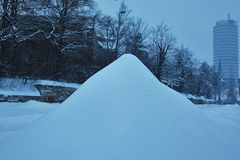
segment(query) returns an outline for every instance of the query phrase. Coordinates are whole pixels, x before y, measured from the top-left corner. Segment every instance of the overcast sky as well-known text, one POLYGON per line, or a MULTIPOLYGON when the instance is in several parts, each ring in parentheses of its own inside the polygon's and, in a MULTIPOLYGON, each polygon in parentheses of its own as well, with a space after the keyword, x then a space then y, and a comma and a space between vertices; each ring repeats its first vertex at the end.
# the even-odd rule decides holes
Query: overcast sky
MULTIPOLYGON (((215 24, 217 20, 226 19, 228 14, 231 13, 231 18, 236 20, 240 23, 240 0, 125 0, 126 3, 132 11, 132 15, 136 16, 141 17, 148 23, 153 26, 159 24, 163 21, 171 27, 173 33, 177 38, 179 45, 183 44, 188 47, 194 52, 194 56, 200 60, 209 62, 212 66, 213 53, 212 44, 212 28, 215 24)), ((111 15, 115 15, 121 1, 122 0, 95 0, 98 4, 99 8, 103 10, 103 12, 111 15)))

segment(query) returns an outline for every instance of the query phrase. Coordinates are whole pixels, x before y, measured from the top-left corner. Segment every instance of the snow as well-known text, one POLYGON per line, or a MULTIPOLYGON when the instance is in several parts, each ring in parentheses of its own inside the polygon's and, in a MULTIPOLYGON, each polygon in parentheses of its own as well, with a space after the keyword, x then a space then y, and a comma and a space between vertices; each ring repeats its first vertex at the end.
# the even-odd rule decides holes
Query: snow
POLYGON ((1 159, 8 160, 67 160, 65 159, 77 160, 81 159, 88 160, 100 159, 109 160, 131 160, 135 159, 140 160, 157 160, 161 159, 168 160, 175 160, 179 159, 190 160, 238 160, 240 156, 238 151, 240 134, 238 129, 230 129, 227 124, 217 123, 216 120, 205 112, 203 108, 194 106, 186 97, 172 90, 160 83, 142 63, 135 57, 131 55, 125 55, 93 76, 86 82, 70 97, 60 106, 52 112, 43 117, 32 125, 19 132, 19 134, 0 146, 0 151, 1 159))
POLYGON ((58 106, 57 104, 53 105, 53 104, 42 103, 33 101, 30 101, 26 103, 0 103, 0 144, 7 141, 9 139, 15 135, 22 129, 34 122, 51 111, 58 106))
POLYGON ((64 87, 68 87, 78 89, 80 86, 80 84, 76 83, 69 83, 56 81, 44 80, 37 80, 35 83, 35 85, 42 85, 55 86, 64 87))
POLYGON ((204 100, 202 101, 209 102, 215 102, 215 100, 214 99, 210 99, 206 98, 203 96, 195 96, 191 94, 182 94, 189 99, 204 100))
POLYGON ((1 78, 0 83, 0 94, 5 95, 14 95, 31 96, 40 96, 40 94, 38 90, 33 86, 33 81, 27 81, 23 79, 3 78, 1 78))
POLYGON ((40 95, 39 91, 35 88, 35 85, 46 85, 51 86, 68 87, 78 89, 80 86, 80 84, 74 83, 70 83, 62 82, 47 80, 35 80, 15 78, 1 78, 0 83, 0 94, 8 96, 14 95, 29 96, 40 96, 40 95))
POLYGON ((240 106, 238 105, 224 105, 226 106, 219 105, 221 106, 215 105, 205 105, 203 106, 199 106, 204 113, 205 113, 207 117, 216 123, 224 134, 225 135, 227 135, 229 142, 234 143, 231 145, 235 145, 236 143, 236 148, 239 148, 240 142, 240 118, 240 106))

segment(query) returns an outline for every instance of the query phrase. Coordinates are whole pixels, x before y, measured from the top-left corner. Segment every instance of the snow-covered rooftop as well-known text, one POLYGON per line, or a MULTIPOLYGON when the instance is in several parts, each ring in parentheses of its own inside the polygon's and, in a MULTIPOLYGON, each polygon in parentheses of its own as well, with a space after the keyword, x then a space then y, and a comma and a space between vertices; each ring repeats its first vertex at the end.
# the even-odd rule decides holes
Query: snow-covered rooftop
POLYGON ((58 108, 31 126, 25 129, 7 143, 0 146, 0 153, 1 159, 8 160, 80 160, 147 160, 217 160, 238 159, 240 155, 238 151, 239 143, 239 137, 232 138, 220 129, 220 127, 211 120, 207 118, 203 112, 196 107, 182 95, 172 90, 160 83, 142 63, 135 57, 131 55, 125 55, 96 74, 87 81, 70 97, 58 108), (234 139, 235 143, 231 143, 234 139))

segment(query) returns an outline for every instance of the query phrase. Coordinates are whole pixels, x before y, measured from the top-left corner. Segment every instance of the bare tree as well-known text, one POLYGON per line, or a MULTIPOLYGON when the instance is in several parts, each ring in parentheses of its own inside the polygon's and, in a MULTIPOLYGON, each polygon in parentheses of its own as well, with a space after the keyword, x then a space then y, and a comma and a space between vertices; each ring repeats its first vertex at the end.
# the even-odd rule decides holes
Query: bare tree
POLYGON ((237 91, 236 87, 237 89, 236 81, 232 78, 230 79, 228 79, 227 82, 227 101, 229 104, 233 104, 237 103, 237 91))
POLYGON ((1 26, 1 33, 4 34, 2 33, 4 29, 5 29, 10 25, 11 21, 10 12, 9 12, 11 4, 10 6, 10 0, 1 0, 0 3, 0 14, 1 18, 0 20, 1 24, 0 22, 1 26))
POLYGON ((211 80, 212 78, 211 82, 213 87, 213 91, 214 97, 216 103, 220 104, 222 103, 221 96, 223 91, 224 85, 223 81, 222 80, 222 75, 221 62, 220 60, 217 68, 213 68, 212 73, 211 80))
POLYGON ((191 76, 193 71, 194 61, 193 63, 192 53, 193 55, 192 51, 188 50, 190 49, 183 46, 179 47, 181 48, 177 48, 174 50, 174 54, 173 58, 174 58, 173 62, 174 62, 173 66, 170 67, 173 68, 174 72, 174 73, 177 77, 176 78, 178 82, 178 86, 177 89, 180 93, 181 92, 185 93, 189 91, 189 85, 188 85, 190 82, 192 77, 191 76))
POLYGON ((19 16, 20 8, 23 6, 24 2, 23 0, 0 0, 0 37, 0 42, 5 41, 10 38, 14 37, 15 38, 18 32, 17 23, 17 17, 19 16))
POLYGON ((40 0, 39 2, 40 6, 39 10, 40 13, 43 12, 43 18, 47 21, 52 25, 52 30, 49 35, 49 38, 53 44, 55 44, 58 48, 60 53, 65 46, 64 41, 64 37, 66 34, 66 29, 74 15, 76 15, 78 7, 79 7, 79 1, 75 0, 56 0, 58 1, 52 0, 40 0))
POLYGON ((152 44, 152 48, 153 52, 156 57, 156 64, 155 73, 157 78, 161 81, 163 77, 164 66, 165 68, 166 66, 167 58, 172 50, 175 48, 176 39, 175 38, 172 34, 170 29, 163 21, 162 23, 152 30, 151 38, 152 44))
POLYGON ((93 4, 93 1, 89 0, 56 0, 58 1, 52 0, 40 0, 40 6, 41 6, 40 10, 44 13, 43 16, 44 17, 46 21, 50 22, 52 25, 52 30, 50 33, 49 37, 52 43, 56 45, 59 49, 59 53, 61 53, 67 48, 71 46, 76 44, 76 42, 69 43, 65 41, 68 36, 71 36, 72 32, 68 30, 69 27, 75 19, 79 18, 80 14, 86 14, 86 9, 83 7, 89 6, 93 4))
POLYGON ((212 81, 211 75, 212 73, 212 69, 208 64, 207 62, 202 62, 199 67, 198 69, 197 78, 196 95, 199 96, 204 96, 209 99, 212 98, 213 93, 213 89, 211 81, 212 81))
POLYGON ((147 43, 146 41, 148 37, 148 25, 144 23, 143 19, 139 18, 131 18, 131 19, 128 24, 129 24, 129 28, 125 37, 124 42, 126 49, 125 53, 130 53, 135 55, 137 56, 142 53, 139 52, 143 51, 147 47, 146 43, 147 43))
POLYGON ((129 16, 131 12, 128 8, 124 2, 122 2, 119 9, 117 13, 117 17, 116 18, 114 17, 103 15, 99 16, 98 18, 98 22, 97 33, 100 38, 102 45, 110 51, 114 51, 113 59, 117 59, 120 55, 124 54, 125 50, 124 45, 124 40, 126 39, 126 35, 130 26, 129 24, 129 20, 130 20, 129 16))
POLYGON ((62 69, 61 64, 64 59, 62 59, 62 54, 67 52, 68 50, 75 51, 79 50, 84 44, 80 41, 78 37, 83 36, 83 32, 91 27, 93 31, 94 26, 89 26, 94 23, 95 19, 93 13, 90 13, 94 7, 94 2, 91 0, 40 0, 38 3, 39 8, 38 9, 38 13, 45 23, 51 24, 51 31, 44 33, 46 37, 52 44, 57 49, 55 75, 58 77, 61 73, 62 69), (87 24, 90 20, 92 24, 87 24))
POLYGON ((101 14, 98 16, 97 23, 98 21, 96 28, 97 35, 102 46, 103 47, 109 51, 113 51, 115 47, 115 39, 116 41, 115 32, 115 22, 114 18, 110 16, 102 15, 101 14))
MULTIPOLYGON (((8 64, 1 64, 4 65, 4 66, 2 70, 5 70, 5 68, 17 68, 17 65, 20 57, 17 53, 18 43, 17 43, 20 38, 24 28, 21 28, 22 22, 21 24, 20 18, 25 8, 25 4, 26 4, 24 0, 0 0, 0 49, 0 53, 4 54, 3 52, 4 48, 4 44, 8 45, 11 44, 10 48, 15 55, 12 61, 13 66, 9 66, 8 64)), ((2 58, 1 61, 2 63, 2 58)))

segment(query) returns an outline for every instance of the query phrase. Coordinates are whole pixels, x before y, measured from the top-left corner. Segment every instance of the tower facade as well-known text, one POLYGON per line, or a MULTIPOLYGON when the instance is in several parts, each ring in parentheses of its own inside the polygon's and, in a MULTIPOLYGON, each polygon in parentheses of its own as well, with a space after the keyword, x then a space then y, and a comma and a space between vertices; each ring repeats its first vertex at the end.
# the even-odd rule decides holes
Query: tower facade
POLYGON ((226 80, 233 80, 237 81, 239 76, 239 72, 238 47, 238 25, 236 21, 231 19, 229 15, 227 20, 223 20, 217 21, 216 26, 214 26, 213 31, 213 64, 216 71, 218 71, 219 63, 221 66, 221 73, 222 77, 226 80))

